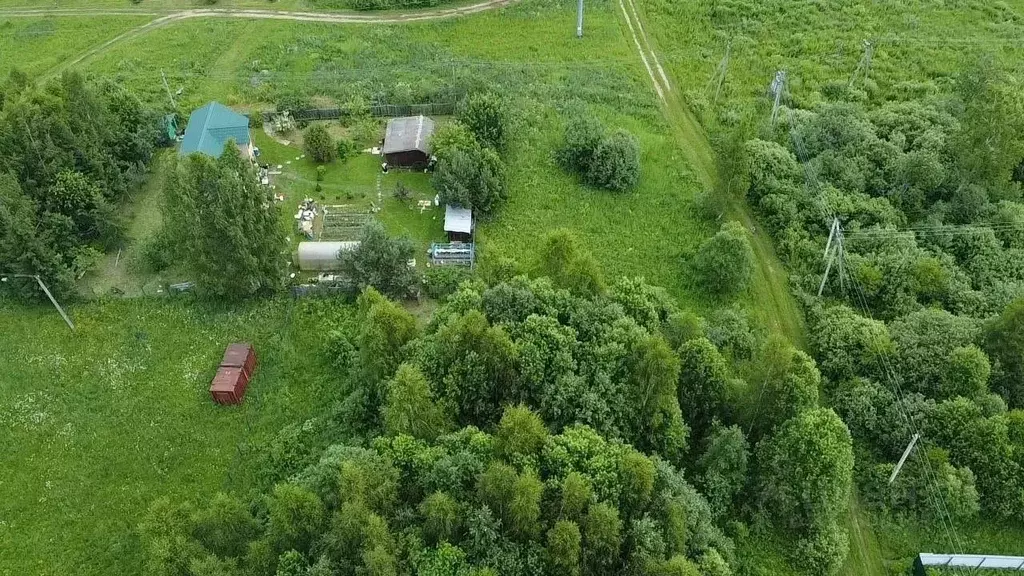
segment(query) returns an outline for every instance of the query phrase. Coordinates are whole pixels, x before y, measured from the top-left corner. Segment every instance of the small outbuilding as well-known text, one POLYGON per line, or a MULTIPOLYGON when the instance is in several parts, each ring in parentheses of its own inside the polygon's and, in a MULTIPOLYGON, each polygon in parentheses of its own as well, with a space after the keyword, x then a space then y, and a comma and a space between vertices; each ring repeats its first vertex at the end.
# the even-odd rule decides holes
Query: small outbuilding
POLYGON ((446 232, 449 242, 472 242, 473 226, 472 211, 469 209, 451 205, 446 205, 444 224, 444 231, 446 232))
POLYGON ((337 271, 340 267, 339 256, 341 252, 355 250, 359 245, 360 241, 330 241, 326 242, 301 242, 298 247, 296 258, 300 271, 337 271))
POLYGON ((431 118, 421 115, 409 117, 394 118, 388 121, 382 150, 382 154, 387 164, 392 166, 421 169, 426 168, 429 163, 431 155, 430 139, 434 131, 434 122, 431 118))
POLYGON ((185 156, 197 152, 216 158, 222 154, 228 141, 233 140, 242 152, 243 156, 251 158, 253 154, 253 147, 248 117, 233 110, 217 102, 211 102, 193 111, 189 119, 178 154, 185 156))
POLYGON ((212 398, 217 404, 236 404, 241 403, 254 372, 257 362, 255 351, 251 344, 243 343, 233 343, 227 347, 217 372, 212 382, 209 390, 212 398))

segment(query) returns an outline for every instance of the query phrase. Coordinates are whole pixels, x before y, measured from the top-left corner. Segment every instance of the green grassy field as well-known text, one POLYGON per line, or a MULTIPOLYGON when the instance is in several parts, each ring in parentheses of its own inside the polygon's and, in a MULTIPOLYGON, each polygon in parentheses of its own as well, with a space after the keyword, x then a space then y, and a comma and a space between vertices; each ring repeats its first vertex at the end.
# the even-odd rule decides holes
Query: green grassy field
POLYGON ((6 472, 0 484, 0 575, 138 574, 141 555, 133 529, 152 499, 162 494, 191 499, 222 490, 244 491, 250 484, 252 464, 239 451, 265 441, 286 425, 323 413, 339 395, 339 386, 319 364, 323 320, 347 313, 345 308, 325 301, 269 301, 221 310, 168 300, 130 299, 70 307, 77 329, 73 335, 51 308, 0 308, 0 346, 5 356, 0 376, 0 466, 6 472), (226 343, 240 340, 254 342, 260 356, 260 366, 245 403, 239 407, 219 407, 210 402, 206 391, 226 343))

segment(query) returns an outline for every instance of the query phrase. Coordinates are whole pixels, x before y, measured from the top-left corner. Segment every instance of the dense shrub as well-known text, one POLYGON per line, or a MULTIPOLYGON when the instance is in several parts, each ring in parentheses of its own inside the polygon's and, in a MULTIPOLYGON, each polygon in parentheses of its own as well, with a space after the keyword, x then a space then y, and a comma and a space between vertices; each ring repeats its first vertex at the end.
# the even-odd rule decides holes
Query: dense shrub
POLYGON ((734 295, 743 291, 748 287, 753 274, 754 256, 746 231, 738 222, 728 222, 723 224, 719 232, 702 244, 693 263, 694 268, 701 285, 712 294, 725 296, 734 295))
POLYGON ((315 162, 322 163, 332 162, 338 154, 338 147, 324 125, 317 123, 310 126, 303 132, 303 149, 315 162))
POLYGON ((624 191, 635 186, 639 180, 640 172, 640 149, 636 138, 624 130, 619 129, 609 134, 601 122, 594 117, 578 112, 567 123, 563 145, 557 152, 557 158, 564 168, 580 174, 585 182, 592 186, 618 191, 624 191))

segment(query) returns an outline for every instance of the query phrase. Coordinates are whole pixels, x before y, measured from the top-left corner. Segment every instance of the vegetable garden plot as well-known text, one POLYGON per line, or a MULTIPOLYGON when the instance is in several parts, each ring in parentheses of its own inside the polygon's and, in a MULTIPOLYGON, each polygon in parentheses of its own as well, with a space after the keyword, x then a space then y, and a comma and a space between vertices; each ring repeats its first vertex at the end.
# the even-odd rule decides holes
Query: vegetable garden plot
POLYGON ((362 228, 372 220, 374 214, 367 212, 354 211, 351 206, 340 205, 324 206, 319 240, 359 240, 362 228))

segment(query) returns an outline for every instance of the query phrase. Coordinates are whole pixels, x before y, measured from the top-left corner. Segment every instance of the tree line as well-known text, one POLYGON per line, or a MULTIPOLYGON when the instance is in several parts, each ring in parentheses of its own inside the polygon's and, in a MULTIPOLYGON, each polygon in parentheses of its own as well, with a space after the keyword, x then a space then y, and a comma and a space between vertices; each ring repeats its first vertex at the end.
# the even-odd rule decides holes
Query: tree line
MULTIPOLYGON (((39 275, 54 293, 64 298, 74 292, 74 282, 91 269, 104 252, 123 242, 125 231, 124 206, 142 181, 156 146, 161 142, 157 113, 143 107, 137 98, 117 83, 88 81, 78 73, 70 72, 38 86, 23 74, 14 70, 0 89, 0 272, 39 275)), ((13 278, 1 288, 26 298, 42 298, 33 279, 13 278)))

